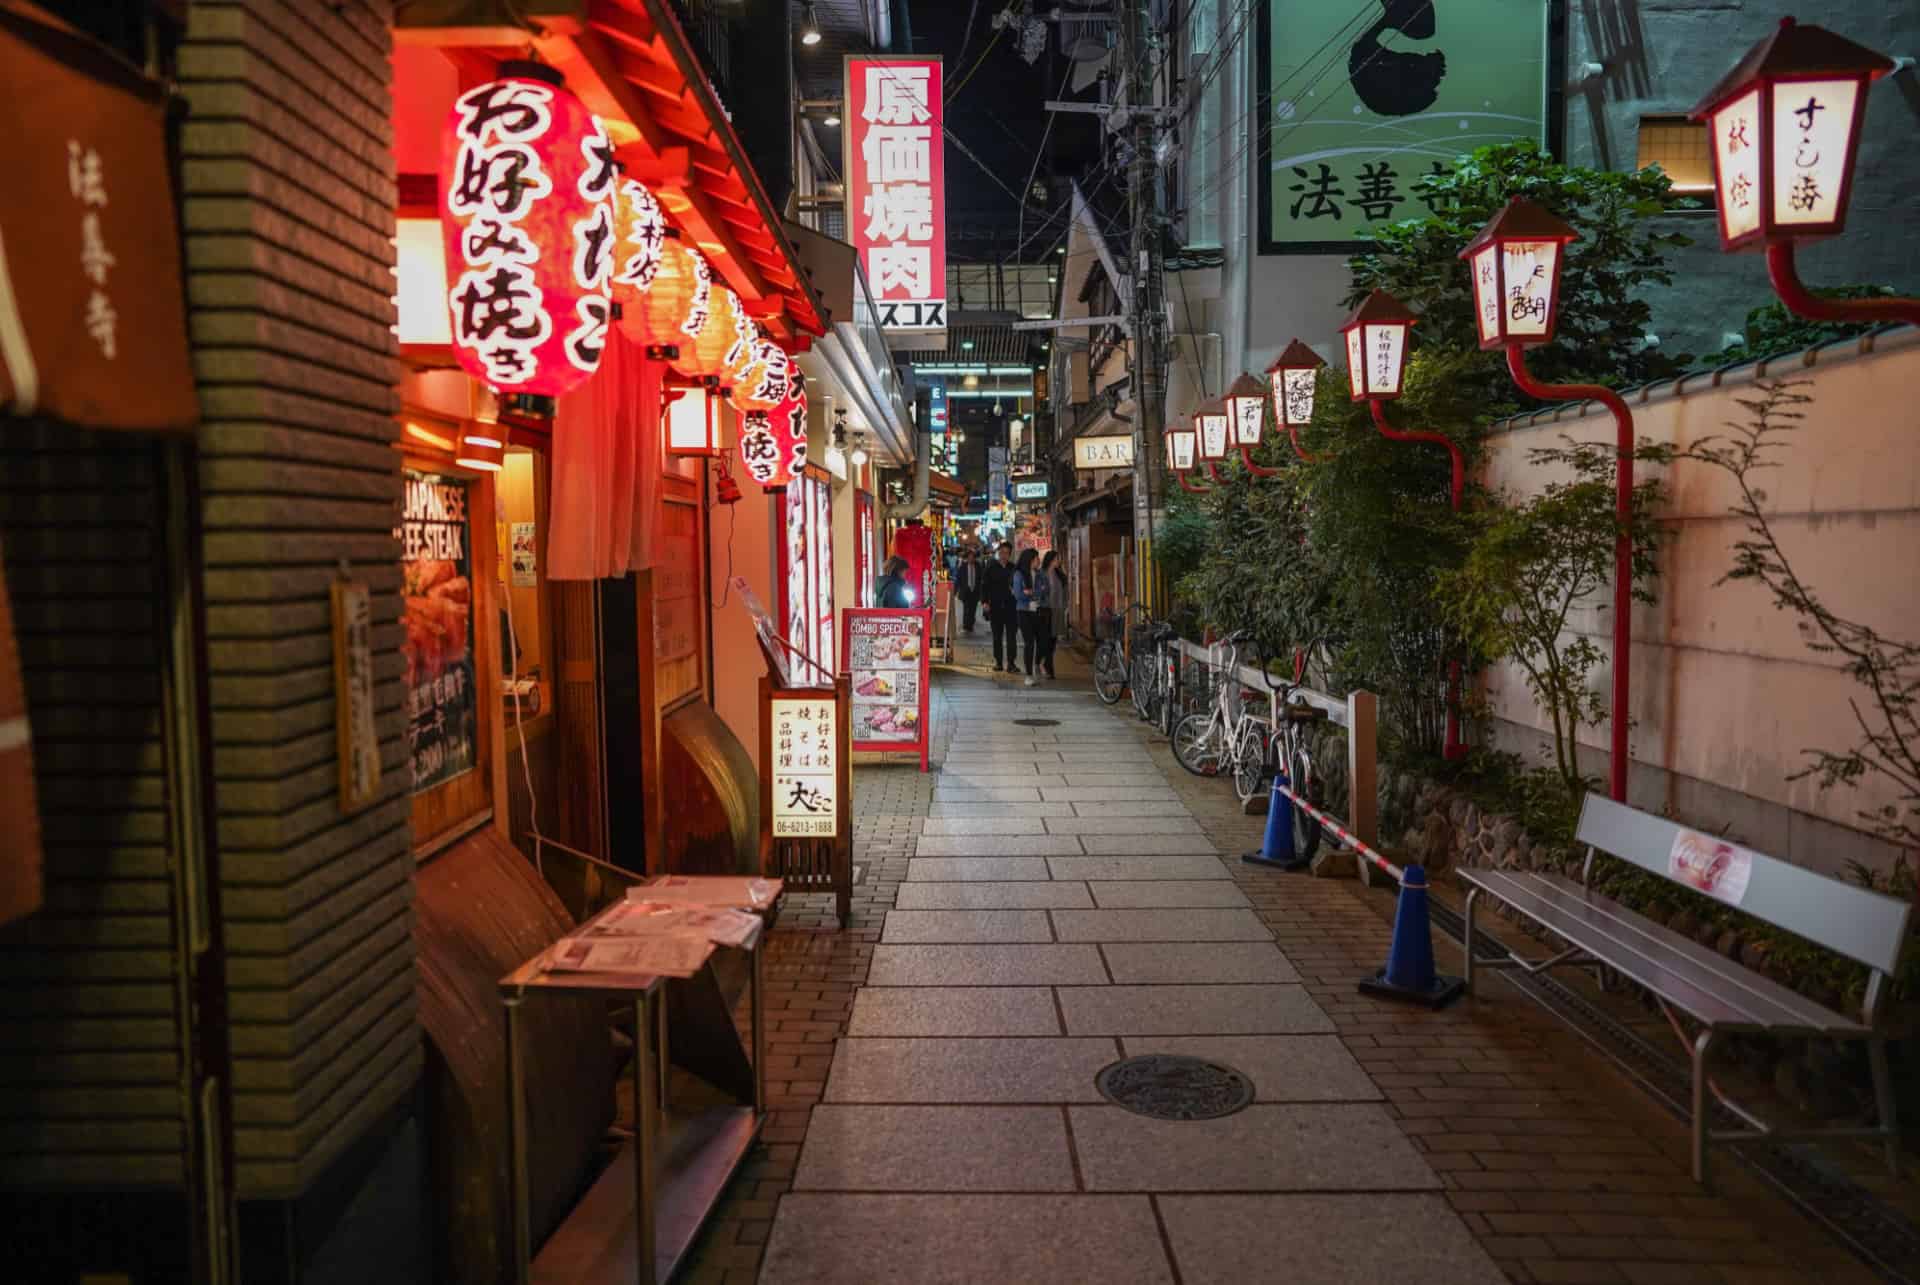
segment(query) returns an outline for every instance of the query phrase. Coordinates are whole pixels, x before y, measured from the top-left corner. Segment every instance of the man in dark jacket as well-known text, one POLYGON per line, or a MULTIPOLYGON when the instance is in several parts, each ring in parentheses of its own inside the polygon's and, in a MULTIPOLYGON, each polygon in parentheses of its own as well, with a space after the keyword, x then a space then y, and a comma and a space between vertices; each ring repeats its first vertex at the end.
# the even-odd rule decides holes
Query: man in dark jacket
POLYGON ((1014 672, 1018 654, 1017 610, 1012 584, 1012 544, 1004 542, 995 550, 995 560, 984 570, 982 594, 985 600, 992 634, 995 672, 1014 672))
POLYGON ((977 550, 969 546, 963 550, 954 574, 954 593, 963 606, 963 630, 970 635, 974 630, 976 610, 980 600, 982 589, 982 568, 977 559, 977 550))

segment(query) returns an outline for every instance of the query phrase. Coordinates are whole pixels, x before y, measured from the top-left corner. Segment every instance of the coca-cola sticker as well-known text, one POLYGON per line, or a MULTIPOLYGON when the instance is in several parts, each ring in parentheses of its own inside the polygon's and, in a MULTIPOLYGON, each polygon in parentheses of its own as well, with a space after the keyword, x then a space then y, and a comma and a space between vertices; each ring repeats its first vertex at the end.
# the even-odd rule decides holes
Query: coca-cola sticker
POLYGON ((1731 905, 1740 905, 1746 891, 1753 863, 1753 854, 1748 850, 1712 836, 1683 829, 1676 836, 1669 854, 1668 875, 1677 882, 1731 905))

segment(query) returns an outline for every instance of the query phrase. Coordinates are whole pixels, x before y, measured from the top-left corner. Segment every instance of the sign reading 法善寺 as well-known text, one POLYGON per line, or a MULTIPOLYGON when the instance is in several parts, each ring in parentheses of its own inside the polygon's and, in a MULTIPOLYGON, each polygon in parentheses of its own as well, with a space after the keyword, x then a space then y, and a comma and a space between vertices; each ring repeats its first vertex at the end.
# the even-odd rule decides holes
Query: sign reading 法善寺
POLYGON ((1455 157, 1491 144, 1523 140, 1545 143, 1547 6, 1539 0, 1449 0, 1445 3, 1385 3, 1356 21, 1352 5, 1321 0, 1286 5, 1262 0, 1256 57, 1258 78, 1253 119, 1259 152, 1261 253, 1352 253, 1373 226, 1433 213, 1416 184, 1431 173, 1450 171, 1455 157))
POLYGON ((799 697, 773 697, 770 706, 771 730, 772 834, 774 838, 833 838, 838 836, 838 735, 835 694, 830 691, 799 697))
POLYGON ((945 246, 942 63, 936 58, 847 57, 844 67, 846 209, 849 237, 858 254, 881 326, 895 331, 946 329, 946 250, 945 246))
POLYGON ((20 416, 43 415, 88 428, 189 431, 198 420, 197 394, 189 354, 176 210, 167 155, 165 89, 83 37, 0 7, 0 67, 5 71, 8 128, 0 130, 0 161, 8 180, 0 186, 0 363, 0 408, 20 416))

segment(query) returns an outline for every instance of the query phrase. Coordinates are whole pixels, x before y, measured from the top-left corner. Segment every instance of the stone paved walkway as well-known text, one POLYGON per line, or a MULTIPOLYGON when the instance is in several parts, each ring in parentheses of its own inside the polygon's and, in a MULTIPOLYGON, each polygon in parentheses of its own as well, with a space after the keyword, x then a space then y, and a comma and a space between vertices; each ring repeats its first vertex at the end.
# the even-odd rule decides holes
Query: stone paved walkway
MULTIPOLYGON (((1581 1042, 1501 983, 1438 1015, 1361 998, 1353 982, 1379 964, 1388 937, 1389 894, 1241 865, 1234 855, 1258 842, 1261 818, 1243 816, 1225 783, 1189 777, 1137 722, 1097 705, 1080 666, 1062 661, 1060 684, 1029 689, 989 673, 977 643, 935 685, 936 771, 857 767, 854 925, 837 932, 827 898, 793 898, 769 944, 771 1118, 759 1156, 730 1191, 686 1275, 696 1281, 1071 1281, 1772 1282, 1873 1280, 1872 1275, 1730 1163, 1713 1194, 1687 1179, 1683 1131, 1581 1042), (1162 1124, 1105 1104, 1091 1084, 1100 1066, 1145 1051, 1197 1052, 1239 1068, 1256 1083, 1256 1104, 1219 1122, 1162 1124)), ((1439 939, 1441 966, 1458 970, 1458 954, 1439 939)))

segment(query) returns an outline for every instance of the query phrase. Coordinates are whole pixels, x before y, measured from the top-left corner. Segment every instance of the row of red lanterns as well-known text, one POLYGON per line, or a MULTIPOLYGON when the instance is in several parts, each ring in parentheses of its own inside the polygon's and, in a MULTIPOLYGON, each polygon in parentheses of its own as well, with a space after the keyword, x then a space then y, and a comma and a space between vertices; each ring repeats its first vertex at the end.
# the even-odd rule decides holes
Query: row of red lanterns
POLYGON ((500 77, 460 94, 450 115, 442 151, 442 219, 450 281, 448 293, 454 353, 463 369, 498 392, 558 397, 597 372, 611 326, 708 392, 708 431, 701 443, 675 432, 668 445, 677 453, 712 455, 721 450, 715 395, 726 398, 743 417, 740 448, 743 466, 762 486, 783 487, 806 462, 805 384, 790 355, 762 332, 737 294, 718 279, 705 255, 670 226, 659 201, 643 183, 623 173, 606 130, 552 68, 530 63, 506 63, 500 77))

